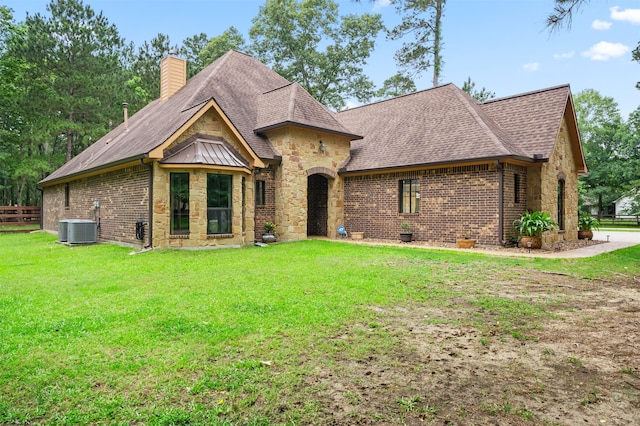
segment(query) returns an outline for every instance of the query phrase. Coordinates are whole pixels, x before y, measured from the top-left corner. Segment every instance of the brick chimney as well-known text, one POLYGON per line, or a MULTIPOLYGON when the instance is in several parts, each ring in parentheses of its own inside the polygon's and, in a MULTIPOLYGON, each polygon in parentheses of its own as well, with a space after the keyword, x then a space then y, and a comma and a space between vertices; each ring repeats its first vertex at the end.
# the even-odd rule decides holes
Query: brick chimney
POLYGON ((160 76, 161 80, 160 89, 160 101, 163 102, 170 98, 175 93, 186 84, 186 60, 173 56, 174 50, 169 55, 162 59, 160 63, 160 76))

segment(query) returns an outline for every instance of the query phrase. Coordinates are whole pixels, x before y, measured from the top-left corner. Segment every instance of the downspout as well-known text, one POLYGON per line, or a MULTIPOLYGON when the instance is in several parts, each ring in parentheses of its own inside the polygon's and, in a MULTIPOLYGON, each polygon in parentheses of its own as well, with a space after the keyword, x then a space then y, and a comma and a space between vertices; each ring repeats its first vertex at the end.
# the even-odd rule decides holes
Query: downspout
POLYGON ((498 238, 499 242, 502 246, 506 246, 506 242, 503 238, 504 234, 504 226, 503 222, 504 216, 504 171, 502 163, 496 159, 495 164, 498 171, 498 182, 499 186, 498 191, 498 213, 499 217, 498 228, 498 238))
POLYGON ((148 245, 143 248, 148 249, 153 248, 153 191, 154 173, 153 162, 149 163, 144 163, 144 159, 140 159, 140 164, 148 168, 149 172, 149 198, 148 217, 149 215, 148 224, 148 235, 149 241, 148 245))
POLYGON ((40 231, 44 230, 44 211, 45 213, 44 204, 44 191, 42 187, 38 186, 37 187, 38 191, 39 189, 40 195, 41 212, 40 217, 40 231))

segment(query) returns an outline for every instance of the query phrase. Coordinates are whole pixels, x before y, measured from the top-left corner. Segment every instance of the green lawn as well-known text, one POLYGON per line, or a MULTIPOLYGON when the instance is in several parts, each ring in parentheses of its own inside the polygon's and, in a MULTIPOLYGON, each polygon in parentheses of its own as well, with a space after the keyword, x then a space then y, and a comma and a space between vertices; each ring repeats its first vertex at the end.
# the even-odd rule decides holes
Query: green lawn
MULTIPOLYGON (((266 248, 252 247, 203 251, 158 250, 130 256, 131 249, 107 244, 71 247, 55 244, 55 237, 45 233, 0 235, 0 424, 44 423, 49 424, 323 424, 320 404, 313 401, 306 380, 317 369, 331 370, 335 353, 356 359, 364 354, 382 354, 398 342, 378 324, 380 319, 376 309, 417 305, 447 306, 457 297, 500 320, 498 332, 509 338, 526 335, 540 317, 551 315, 549 305, 556 302, 523 303, 490 295, 483 290, 485 281, 497 275, 508 281, 516 270, 534 269, 593 278, 625 273, 637 266, 640 246, 589 259, 565 260, 535 260, 528 258, 501 258, 479 254, 394 247, 376 247, 321 241, 276 244, 266 248), (328 339, 359 323, 367 330, 346 346, 329 345, 328 339)), ((488 327, 482 314, 454 319, 481 330, 488 327)))

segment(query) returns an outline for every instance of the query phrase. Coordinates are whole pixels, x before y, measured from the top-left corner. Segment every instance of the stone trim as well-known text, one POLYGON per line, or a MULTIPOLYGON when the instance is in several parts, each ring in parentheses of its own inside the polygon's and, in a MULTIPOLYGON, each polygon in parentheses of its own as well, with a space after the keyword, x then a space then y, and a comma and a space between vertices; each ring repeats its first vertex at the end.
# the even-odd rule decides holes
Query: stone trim
POLYGON ((337 173, 334 171, 326 167, 316 166, 318 167, 313 167, 307 170, 307 176, 316 175, 314 174, 319 174, 323 176, 328 179, 334 179, 337 177, 337 173))
POLYGON ((229 238, 233 238, 235 234, 231 233, 226 233, 228 234, 207 234, 207 239, 214 239, 229 238))

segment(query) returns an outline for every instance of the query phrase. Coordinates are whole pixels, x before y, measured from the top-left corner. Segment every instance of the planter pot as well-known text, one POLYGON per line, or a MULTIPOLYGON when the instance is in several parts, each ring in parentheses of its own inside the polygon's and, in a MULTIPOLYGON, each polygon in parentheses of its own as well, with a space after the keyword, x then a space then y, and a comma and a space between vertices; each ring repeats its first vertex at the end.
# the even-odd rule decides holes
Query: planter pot
POLYGON ((355 240, 360 240, 364 239, 364 232, 351 232, 350 237, 355 240))
POLYGON ((472 248, 475 246, 476 240, 474 239, 456 239, 456 244, 458 248, 472 248))
POLYGON ((400 238, 402 242, 411 242, 413 239, 413 234, 411 233, 406 233, 402 232, 404 233, 400 233, 400 238))
POLYGON ((274 234, 263 234, 262 237, 262 242, 267 243, 272 243, 276 242, 276 238, 274 234))
POLYGON ((528 242, 532 242, 530 248, 533 249, 541 249, 542 247, 542 240, 540 236, 522 236, 520 240, 520 247, 525 248, 529 248, 528 246, 528 242))
POLYGON ((592 240, 593 238, 593 232, 590 230, 579 230, 578 233, 578 239, 582 240, 584 239, 588 240, 592 240))

